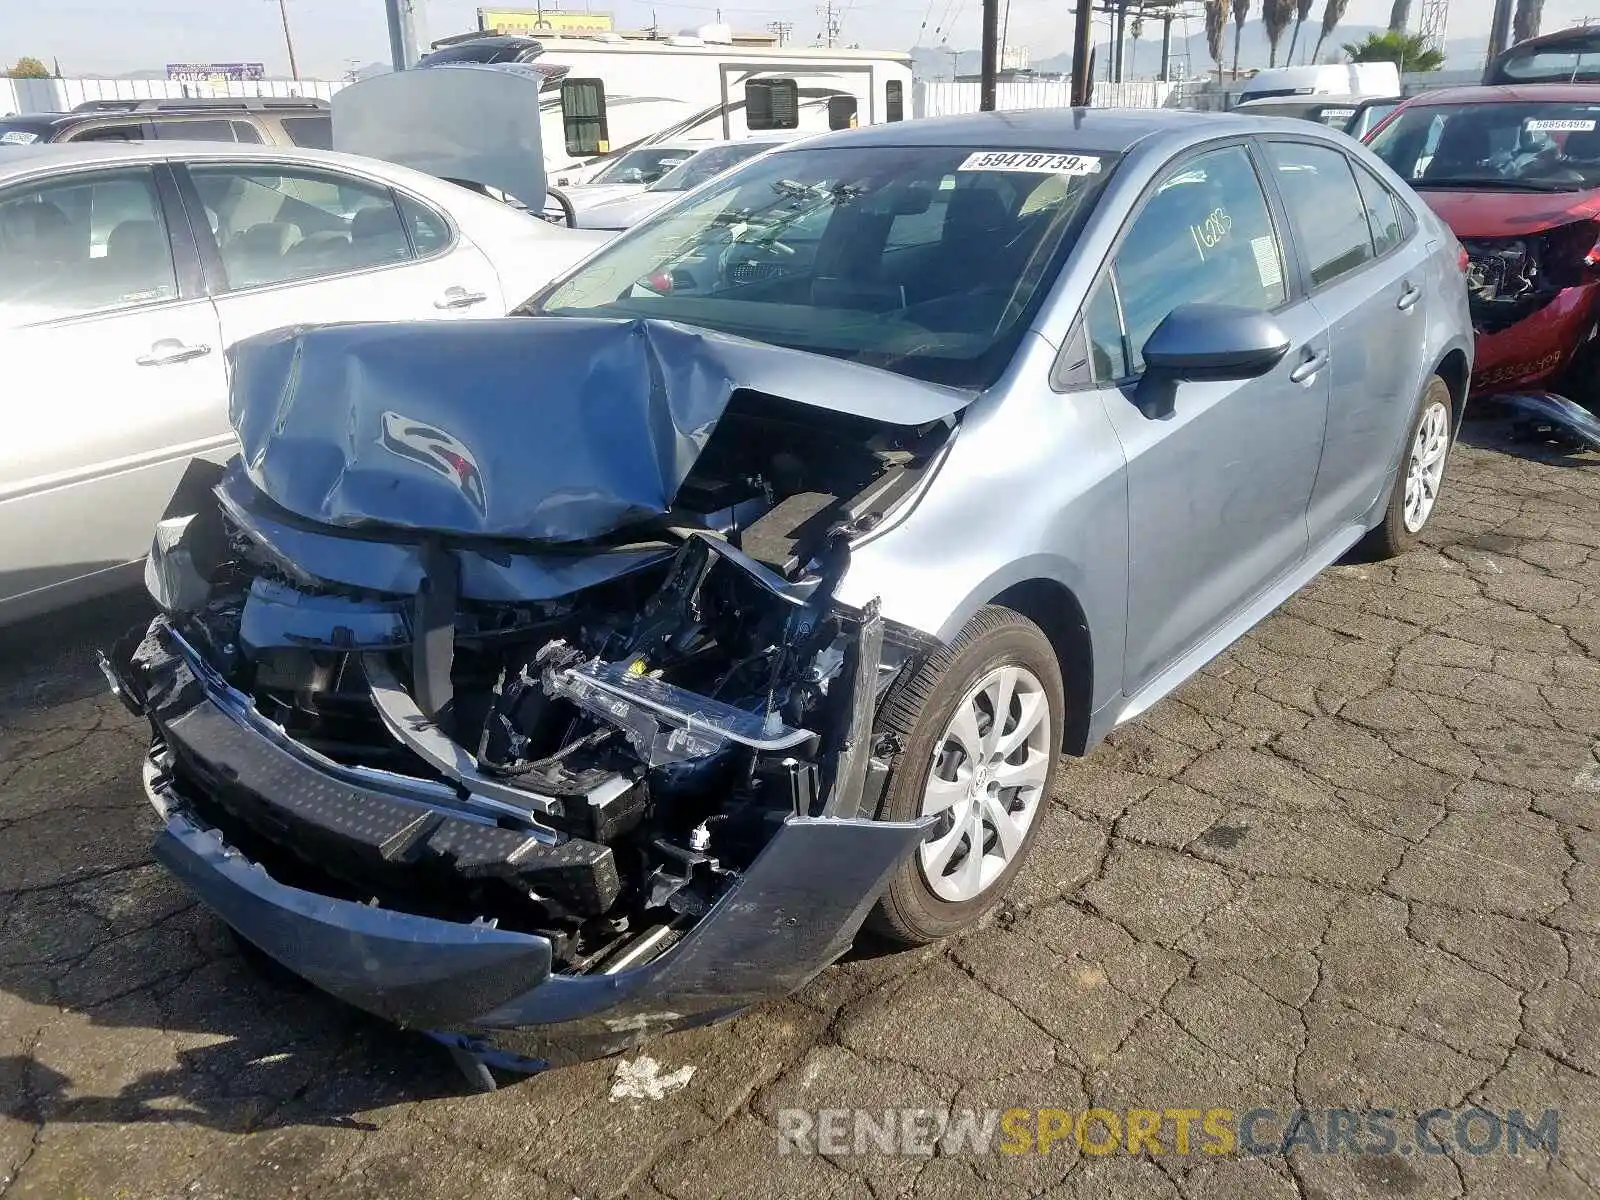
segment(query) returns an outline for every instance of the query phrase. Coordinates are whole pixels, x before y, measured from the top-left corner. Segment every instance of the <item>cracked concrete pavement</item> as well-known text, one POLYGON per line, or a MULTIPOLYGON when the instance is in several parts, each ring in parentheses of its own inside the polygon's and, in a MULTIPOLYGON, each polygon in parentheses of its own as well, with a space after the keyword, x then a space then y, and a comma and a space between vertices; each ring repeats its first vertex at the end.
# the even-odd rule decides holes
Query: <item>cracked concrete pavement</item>
POLYGON ((149 859, 152 816, 137 785, 144 731, 105 694, 88 652, 140 617, 139 601, 124 597, 0 635, 0 1194, 5 1200, 362 1197, 892 1197, 1587 1197, 1600 1190, 1600 456, 1524 458, 1497 448, 1492 427, 1470 426, 1424 548, 1395 563, 1336 566, 1190 683, 1084 760, 1067 762, 1030 862, 987 927, 946 945, 894 955, 867 948, 806 988, 723 1025, 659 1039, 624 1058, 555 1071, 487 1095, 469 1095, 441 1051, 242 960, 223 928, 149 859), (782 1107, 1081 1107, 1455 1108, 1561 1110, 1559 1153, 1419 1156, 1087 1156, 1068 1143, 1048 1156, 778 1156, 774 1119, 782 1107))

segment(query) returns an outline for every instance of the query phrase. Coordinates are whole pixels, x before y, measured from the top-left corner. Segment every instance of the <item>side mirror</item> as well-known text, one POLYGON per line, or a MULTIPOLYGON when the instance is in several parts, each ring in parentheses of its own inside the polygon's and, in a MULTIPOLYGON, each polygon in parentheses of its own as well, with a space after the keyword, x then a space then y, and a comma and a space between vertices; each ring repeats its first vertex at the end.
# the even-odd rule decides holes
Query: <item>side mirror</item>
POLYGON ((1175 408, 1176 384, 1181 381, 1215 381, 1252 379, 1267 373, 1284 358, 1290 341, 1268 312, 1228 305, 1190 304, 1174 309, 1154 330, 1142 349, 1146 369, 1134 396, 1135 403, 1149 419, 1170 418, 1175 408))

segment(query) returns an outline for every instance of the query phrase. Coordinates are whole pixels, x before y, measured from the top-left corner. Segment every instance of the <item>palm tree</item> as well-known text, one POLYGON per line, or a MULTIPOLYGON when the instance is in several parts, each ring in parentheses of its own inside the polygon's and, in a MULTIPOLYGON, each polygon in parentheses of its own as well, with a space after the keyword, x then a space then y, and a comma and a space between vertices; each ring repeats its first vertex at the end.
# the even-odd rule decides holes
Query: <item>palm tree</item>
POLYGON ((1349 0, 1326 0, 1321 21, 1321 30, 1312 56, 1313 62, 1319 57, 1322 44, 1332 32, 1342 18, 1348 5, 1349 0))
POLYGON ((1235 28, 1235 41, 1233 55, 1233 78, 1237 80, 1239 73, 1240 41, 1242 34, 1242 29, 1249 13, 1250 5, 1250 0, 1232 0, 1232 11, 1235 28))
POLYGON ((1286 31, 1294 11, 1294 0, 1262 0, 1262 25, 1269 42, 1269 67, 1275 67, 1278 47, 1282 34, 1286 31))
POLYGON ((1289 51, 1286 57, 1286 62, 1292 63, 1294 53, 1302 24, 1309 16, 1314 0, 1295 0, 1295 18, 1289 51))
POLYGON ((1542 11, 1545 0, 1517 0, 1513 17, 1512 38, 1514 44, 1539 35, 1542 20, 1542 11))
POLYGON ((1392 32, 1405 32, 1408 21, 1411 0, 1393 0, 1388 28, 1392 32))
POLYGON ((1136 59, 1138 43, 1142 35, 1142 14, 1136 14, 1130 19, 1127 33, 1132 42, 1128 48, 1128 58, 1126 66, 1126 74, 1131 79, 1135 77, 1135 71, 1134 66, 1136 59))
POLYGON ((1370 33, 1361 43, 1346 43, 1342 48, 1350 62, 1394 62, 1401 73, 1437 71, 1443 66, 1444 54, 1430 45, 1421 34, 1386 31, 1381 33, 1370 33))
POLYGON ((1205 0, 1204 9, 1206 42, 1211 57, 1216 64, 1219 86, 1223 80, 1223 38, 1226 19, 1224 0, 1205 0))

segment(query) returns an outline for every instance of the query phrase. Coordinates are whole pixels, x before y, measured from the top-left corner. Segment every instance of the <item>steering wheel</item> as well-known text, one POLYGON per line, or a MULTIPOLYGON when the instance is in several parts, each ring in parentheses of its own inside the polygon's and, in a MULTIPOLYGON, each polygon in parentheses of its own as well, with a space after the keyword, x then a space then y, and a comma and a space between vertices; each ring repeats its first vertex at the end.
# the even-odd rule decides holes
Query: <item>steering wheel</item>
POLYGON ((544 211, 540 214, 541 218, 553 224, 562 225, 568 228, 576 228, 575 208, 566 194, 556 187, 548 187, 547 192, 547 203, 544 211), (550 214, 550 200, 554 200, 555 204, 560 210, 560 218, 554 217, 550 214))

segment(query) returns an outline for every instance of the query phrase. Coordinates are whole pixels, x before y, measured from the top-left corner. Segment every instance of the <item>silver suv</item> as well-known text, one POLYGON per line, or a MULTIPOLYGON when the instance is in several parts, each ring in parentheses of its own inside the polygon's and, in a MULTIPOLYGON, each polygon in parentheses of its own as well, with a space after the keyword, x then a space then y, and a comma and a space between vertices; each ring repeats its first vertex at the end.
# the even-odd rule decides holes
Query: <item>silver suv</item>
POLYGON ((140 142, 150 140, 216 141, 332 149, 331 107, 327 101, 313 98, 219 98, 205 99, 88 101, 69 112, 32 113, 0 118, 0 145, 95 141, 140 142))

